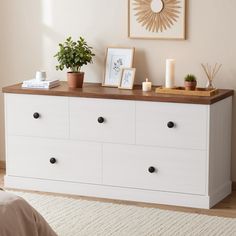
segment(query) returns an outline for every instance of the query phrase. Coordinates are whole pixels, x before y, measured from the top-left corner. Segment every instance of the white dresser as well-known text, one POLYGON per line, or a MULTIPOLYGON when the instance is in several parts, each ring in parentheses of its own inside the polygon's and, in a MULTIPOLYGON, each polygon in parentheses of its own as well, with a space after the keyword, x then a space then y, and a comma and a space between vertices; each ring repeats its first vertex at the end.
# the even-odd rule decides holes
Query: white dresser
POLYGON ((203 208, 210 208, 225 197, 231 192, 231 140, 232 90, 220 90, 219 94, 209 98, 160 95, 153 92, 144 94, 141 90, 127 91, 110 88, 103 88, 98 85, 86 85, 83 89, 69 90, 64 82, 60 87, 49 90, 25 90, 16 85, 3 88, 5 95, 6 166, 5 187, 34 190, 126 200, 203 208))

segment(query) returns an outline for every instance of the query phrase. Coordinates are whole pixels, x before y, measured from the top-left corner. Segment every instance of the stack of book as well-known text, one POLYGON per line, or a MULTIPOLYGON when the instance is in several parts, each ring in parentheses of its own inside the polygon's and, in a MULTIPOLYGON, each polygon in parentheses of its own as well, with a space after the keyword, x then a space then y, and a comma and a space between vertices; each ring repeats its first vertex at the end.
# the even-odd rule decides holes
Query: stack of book
POLYGON ((29 80, 23 81, 22 86, 22 88, 32 88, 45 89, 49 89, 60 85, 60 81, 58 80, 47 80, 41 81, 34 79, 29 80))

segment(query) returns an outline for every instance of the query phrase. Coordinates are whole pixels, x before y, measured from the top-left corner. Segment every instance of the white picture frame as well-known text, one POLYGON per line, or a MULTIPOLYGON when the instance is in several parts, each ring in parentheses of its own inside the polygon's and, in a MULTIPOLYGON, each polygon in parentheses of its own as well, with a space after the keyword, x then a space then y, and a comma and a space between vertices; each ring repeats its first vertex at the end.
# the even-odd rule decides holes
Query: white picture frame
POLYGON ((148 1, 136 0, 128 0, 128 37, 132 39, 163 39, 182 40, 186 39, 186 0, 175 0, 171 1, 165 0, 148 1))
POLYGON ((133 65, 134 51, 136 50, 132 47, 128 48, 114 47, 108 47, 106 52, 105 69, 104 79, 102 85, 103 86, 113 87, 117 87, 120 85, 120 81, 122 73, 122 68, 131 68, 133 65))
POLYGON ((135 76, 136 70, 136 68, 123 68, 122 70, 122 74, 119 85, 119 89, 128 89, 132 90, 133 88, 135 76))

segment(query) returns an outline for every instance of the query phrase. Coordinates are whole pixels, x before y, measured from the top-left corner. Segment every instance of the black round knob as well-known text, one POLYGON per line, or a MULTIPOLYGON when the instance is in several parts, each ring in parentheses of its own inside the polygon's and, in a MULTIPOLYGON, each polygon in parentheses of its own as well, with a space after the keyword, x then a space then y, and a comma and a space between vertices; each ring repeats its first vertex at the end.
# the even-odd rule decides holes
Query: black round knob
POLYGON ((56 158, 50 158, 50 162, 51 164, 55 164, 57 162, 56 158))
POLYGON ((156 171, 155 167, 151 166, 151 168, 150 166, 148 170, 150 173, 154 173, 156 171))
POLYGON ((175 126, 174 122, 171 121, 167 123, 168 128, 173 128, 175 126))
POLYGON ((105 119, 103 117, 99 117, 98 119, 98 123, 104 123, 105 119))
POLYGON ((35 112, 33 115, 34 118, 37 119, 41 116, 40 115, 38 112, 35 112))

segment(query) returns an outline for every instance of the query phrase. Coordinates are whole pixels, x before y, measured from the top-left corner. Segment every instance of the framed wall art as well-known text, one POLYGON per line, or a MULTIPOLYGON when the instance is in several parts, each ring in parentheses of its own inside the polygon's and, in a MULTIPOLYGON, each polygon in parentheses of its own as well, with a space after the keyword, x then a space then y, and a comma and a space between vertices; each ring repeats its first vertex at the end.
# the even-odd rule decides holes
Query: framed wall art
POLYGON ((128 21, 128 35, 130 38, 145 39, 185 39, 185 16, 186 0, 128 0, 128 8, 129 14, 128 21))
POLYGON ((119 87, 121 89, 133 89, 134 80, 135 76, 136 68, 123 68, 122 70, 122 74, 119 87))
POLYGON ((105 69, 105 74, 104 79, 102 85, 105 86, 114 87, 118 87, 120 83, 122 68, 129 68, 133 66, 134 48, 111 48, 113 47, 107 48, 107 49, 105 69))

